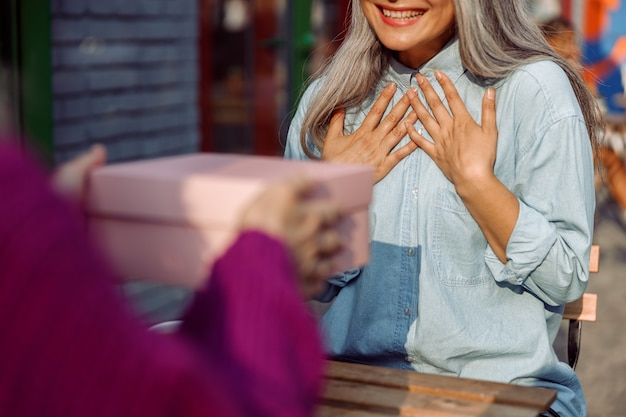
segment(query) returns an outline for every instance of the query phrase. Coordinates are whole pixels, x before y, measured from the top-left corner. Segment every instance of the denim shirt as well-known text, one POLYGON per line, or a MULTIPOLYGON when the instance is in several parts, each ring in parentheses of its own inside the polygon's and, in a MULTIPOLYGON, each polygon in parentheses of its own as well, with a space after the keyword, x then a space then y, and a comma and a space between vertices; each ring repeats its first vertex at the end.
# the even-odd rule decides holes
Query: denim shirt
MULTIPOLYGON (((557 389, 558 399, 552 407, 563 416, 584 416, 586 407, 579 381, 572 369, 558 360, 552 346, 561 322, 562 305, 579 298, 586 289, 595 204, 592 149, 581 110, 565 73, 554 62, 542 61, 522 67, 495 84, 498 137, 495 175, 519 199, 519 215, 506 249, 507 264, 498 259, 452 185, 429 156, 418 148, 375 185, 370 211, 370 262, 365 266, 331 278, 326 301, 335 298, 322 320, 328 353, 339 359, 427 372, 557 389)), ((436 68, 452 79, 471 116, 480 124, 485 83, 462 67, 456 38, 437 55, 416 71, 393 61, 376 90, 361 106, 348 109, 344 127, 347 134, 359 127, 383 87, 392 81, 399 86, 388 111, 416 81, 414 76, 418 71, 430 81, 446 105, 445 97, 433 74, 436 68)), ((289 130, 285 158, 306 159, 299 140, 302 120, 322 80, 317 80, 306 90, 289 130)), ((430 139, 428 132, 419 121, 414 126, 430 139)), ((410 140, 406 136, 399 146, 410 140)))

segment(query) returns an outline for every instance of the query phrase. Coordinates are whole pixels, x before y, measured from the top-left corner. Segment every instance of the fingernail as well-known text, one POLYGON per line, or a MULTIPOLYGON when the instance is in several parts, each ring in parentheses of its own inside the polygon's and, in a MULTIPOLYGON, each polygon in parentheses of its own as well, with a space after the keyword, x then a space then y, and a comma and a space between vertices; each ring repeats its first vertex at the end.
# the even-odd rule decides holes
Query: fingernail
POLYGON ((409 99, 413 99, 417 97, 417 88, 415 87, 411 87, 407 92, 406 94, 409 99))
POLYGON ((434 70, 436 71, 434 73, 437 80, 441 80, 443 78, 443 74, 438 70, 434 70))
POLYGON ((417 74, 415 77, 418 84, 421 85, 424 83, 425 79, 422 74, 417 74))
POLYGON ((387 90, 391 90, 396 88, 396 84, 394 83, 390 83, 385 87, 387 90))
POLYGON ((494 100, 495 98, 495 89, 491 88, 488 88, 487 91, 487 98, 491 100, 494 100))

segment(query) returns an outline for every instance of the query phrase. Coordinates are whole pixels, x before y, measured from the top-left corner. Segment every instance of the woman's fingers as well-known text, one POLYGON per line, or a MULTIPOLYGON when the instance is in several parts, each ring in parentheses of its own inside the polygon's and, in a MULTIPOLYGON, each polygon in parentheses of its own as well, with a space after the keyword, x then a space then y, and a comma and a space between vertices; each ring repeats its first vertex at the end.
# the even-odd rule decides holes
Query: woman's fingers
POLYGON ((397 87, 395 84, 391 83, 385 87, 373 105, 362 123, 361 128, 367 131, 373 131, 378 127, 396 91, 397 87))
POLYGON ((338 228, 339 221, 342 215, 342 210, 338 203, 332 199, 311 197, 310 194, 316 183, 300 175, 273 183, 243 210, 240 221, 240 230, 260 230, 283 241, 292 254, 300 279, 299 283, 306 296, 314 295, 305 289, 322 285, 317 281, 327 279, 331 271, 322 274, 317 266, 320 262, 328 262, 333 266, 333 256, 341 250, 343 244, 338 228))
MULTIPOLYGON (((435 70, 435 77, 442 88, 450 109, 450 113, 437 96, 437 100, 440 106, 436 106, 439 110, 436 114, 434 108, 433 111, 438 118, 438 112, 443 116, 444 114, 449 116, 456 117, 468 114, 466 108, 456 88, 449 78, 443 72, 435 70)), ((430 88, 435 95, 436 94, 429 83, 430 88)))
POLYGON ((306 273, 306 278, 302 280, 300 287, 302 293, 305 300, 309 300, 320 294, 323 290, 327 280, 336 270, 330 260, 324 260, 322 261, 312 262, 307 265, 306 270, 310 272, 306 273))
POLYGON ((284 180, 284 185, 289 189, 295 194, 295 198, 301 198, 307 195, 313 190, 315 186, 315 182, 310 179, 304 175, 294 175, 284 180))
MULTIPOLYGON (((407 94, 413 110, 424 127, 430 132, 432 137, 439 128, 439 124, 437 120, 432 116, 430 112, 422 102, 419 98, 417 94, 414 90, 410 90, 407 94)), ((416 77, 421 77, 423 80, 423 85, 428 83, 423 76, 419 75, 416 77)), ((418 82, 420 81, 418 78, 418 82)))
POLYGON ((452 82, 446 75, 439 71, 435 71, 435 75, 443 91, 449 110, 427 79, 421 75, 415 76, 425 97, 425 104, 415 95, 410 96, 411 104, 430 137, 430 141, 426 138, 412 126, 407 124, 407 130, 412 141, 429 155, 450 181, 454 183, 471 178, 477 172, 492 171, 495 158, 497 135, 495 92, 494 88, 488 88, 483 97, 482 108, 481 125, 477 123, 468 111, 466 106, 452 82))
POLYGON ((79 202, 83 199, 89 173, 93 170, 105 164, 107 155, 105 146, 99 144, 95 144, 90 149, 58 167, 52 178, 53 184, 56 190, 70 199, 79 202))
MULTIPOLYGON (((414 125, 417 120, 417 115, 412 111, 406 118, 387 135, 388 144, 387 145, 390 150, 398 144, 402 138, 409 134, 409 128, 414 129, 414 125)), ((388 154, 384 161, 383 167, 386 172, 390 171, 403 159, 417 149, 418 145, 412 139, 406 143, 388 154)))
MULTIPOLYGON (((401 122, 405 118, 407 111, 411 105, 409 97, 407 94, 404 94, 398 102, 392 108, 389 112, 383 119, 380 123, 378 127, 384 134, 393 133, 394 129, 400 128, 400 130, 403 130, 403 126, 401 122)), ((391 135, 397 137, 398 141, 403 137, 406 132, 399 137, 396 135, 391 135)))
POLYGON ((406 123, 407 132, 412 142, 418 147, 419 147, 432 158, 434 159, 435 155, 435 145, 431 142, 423 137, 422 133, 422 129, 416 130, 413 124, 406 123))
MULTIPOLYGON (((443 103, 439 96, 430 83, 423 75, 419 74, 415 76, 418 84, 424 95, 424 97, 430 109, 430 113, 426 110, 429 116, 427 119, 431 119, 430 124, 435 123, 440 124, 451 118, 451 116, 448 110, 443 103)), ((425 108, 422 103, 422 108, 418 114, 425 126, 430 132, 430 128, 426 123, 424 112, 425 108)), ((412 105, 413 103, 415 100, 412 100, 412 105)))
POLYGON ((407 114, 411 106, 411 100, 405 93, 394 106, 387 112, 390 103, 397 91, 396 84, 390 84, 384 89, 359 127, 354 132, 344 135, 345 110, 337 110, 331 118, 328 133, 325 139, 321 155, 323 160, 346 163, 364 164, 372 166, 375 170, 375 183, 383 178, 404 158, 416 149, 415 143, 410 142, 398 147, 398 145, 408 133, 404 121, 415 123, 418 117, 413 110, 407 114))
POLYGON ((303 233, 304 240, 310 240, 311 244, 315 246, 315 252, 326 253, 336 251, 340 246, 338 240, 333 238, 339 236, 335 228, 342 214, 341 209, 338 204, 331 200, 318 198, 310 198, 302 201, 300 205, 299 213, 299 218, 297 222, 303 233))
POLYGON ((397 88, 394 84, 389 84, 383 91, 373 106, 359 129, 370 131, 378 131, 381 136, 388 137, 395 141, 391 147, 395 146, 406 134, 402 121, 412 119, 414 123, 417 119, 413 112, 407 116, 407 111, 411 105, 411 103, 407 94, 403 95, 400 100, 396 103, 386 115, 385 114, 397 88))
POLYGON ((341 108, 334 112, 331 118, 329 125, 328 133, 327 138, 331 139, 343 136, 344 134, 345 109, 341 108))
POLYGON ((485 133, 490 136, 497 136, 496 106, 496 93, 495 89, 491 87, 487 89, 483 98, 481 122, 482 128, 485 133))
POLYGON ((294 254, 299 266, 303 292, 308 297, 314 296, 321 288, 326 279, 336 270, 335 266, 334 257, 343 247, 343 242, 337 226, 341 215, 339 207, 334 203, 325 199, 310 199, 302 203, 298 220, 299 231, 297 231, 298 236, 294 236, 294 241, 298 241, 294 254))

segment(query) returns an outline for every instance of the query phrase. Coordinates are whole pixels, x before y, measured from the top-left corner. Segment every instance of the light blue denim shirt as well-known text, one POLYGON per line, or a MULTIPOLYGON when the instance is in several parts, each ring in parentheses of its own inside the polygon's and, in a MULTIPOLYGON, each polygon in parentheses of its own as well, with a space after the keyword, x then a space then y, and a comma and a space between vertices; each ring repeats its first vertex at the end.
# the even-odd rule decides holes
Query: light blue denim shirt
MULTIPOLYGON (((543 61, 523 67, 496 84, 498 141, 495 174, 519 199, 520 214, 506 249, 508 263, 500 262, 453 187, 429 156, 419 148, 401 162, 375 186, 370 212, 371 258, 367 266, 346 272, 331 280, 327 300, 336 297, 322 320, 329 353, 341 359, 426 372, 552 388, 558 390, 558 399, 553 408, 563 416, 585 416, 586 405, 578 378, 570 367, 558 361, 552 346, 561 321, 562 305, 580 297, 586 288, 595 203, 592 152, 582 113, 565 73, 553 62, 543 61)), ((471 115, 480 123, 481 105, 486 86, 462 67, 456 39, 419 70, 445 99, 432 71, 440 69, 452 79, 471 115)), ((382 88, 391 81, 399 85, 393 103, 397 102, 415 81, 416 71, 394 61, 376 90, 361 107, 348 109, 345 124, 347 133, 357 129, 382 88)), ((285 150, 285 158, 306 158, 300 144, 300 129, 303 118, 320 84, 319 80, 307 89, 294 116, 285 150)), ((415 127, 431 138, 418 120, 415 127)))

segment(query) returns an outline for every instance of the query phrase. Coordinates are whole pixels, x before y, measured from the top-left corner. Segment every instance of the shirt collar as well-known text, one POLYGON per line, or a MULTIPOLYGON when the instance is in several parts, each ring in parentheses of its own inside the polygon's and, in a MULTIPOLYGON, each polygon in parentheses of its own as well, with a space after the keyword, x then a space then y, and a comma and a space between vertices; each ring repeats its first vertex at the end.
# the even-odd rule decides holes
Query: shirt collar
POLYGON ((434 71, 439 70, 443 72, 454 82, 466 71, 462 64, 460 55, 458 38, 455 35, 440 52, 420 67, 416 69, 407 67, 396 59, 392 58, 389 72, 393 78, 399 82, 407 88, 411 85, 411 79, 415 74, 420 73, 425 76, 430 80, 434 80, 434 71))

